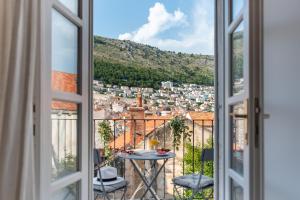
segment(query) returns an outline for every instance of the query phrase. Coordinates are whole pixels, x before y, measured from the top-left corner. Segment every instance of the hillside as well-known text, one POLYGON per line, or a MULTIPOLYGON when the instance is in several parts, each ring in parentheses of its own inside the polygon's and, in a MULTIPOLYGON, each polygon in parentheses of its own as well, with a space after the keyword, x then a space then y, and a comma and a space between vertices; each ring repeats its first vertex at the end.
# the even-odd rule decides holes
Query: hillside
POLYGON ((125 41, 95 36, 94 39, 94 78, 111 84, 135 86, 159 88, 161 81, 167 81, 169 80, 178 83, 192 83, 208 85, 213 85, 214 75, 214 60, 213 56, 190 54, 170 52, 171 51, 162 51, 157 48, 129 41, 125 41))

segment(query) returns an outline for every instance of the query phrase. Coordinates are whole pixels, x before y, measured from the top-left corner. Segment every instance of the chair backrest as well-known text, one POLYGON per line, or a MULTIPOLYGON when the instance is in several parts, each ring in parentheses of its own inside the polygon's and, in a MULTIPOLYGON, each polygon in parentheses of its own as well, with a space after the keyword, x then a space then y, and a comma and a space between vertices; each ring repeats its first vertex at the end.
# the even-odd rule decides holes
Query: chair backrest
MULTIPOLYGON (((203 150, 202 148, 201 161, 201 169, 199 178, 197 186, 198 189, 199 187, 201 182, 202 176, 203 174, 204 176, 204 163, 210 161, 214 161, 214 149, 212 148, 204 148, 203 150)), ((212 167, 213 169, 213 164, 212 167)))
MULTIPOLYGON (((210 161, 214 161, 214 149, 212 148, 207 148, 209 149, 204 149, 202 150, 201 159, 201 174, 204 174, 204 163, 210 161)), ((199 181, 201 181, 201 177, 202 177, 201 175, 199 181)), ((213 169, 213 164, 212 167, 213 169)))
POLYGON ((94 163, 95 165, 99 165, 101 163, 101 159, 99 150, 98 149, 94 149, 94 163))
POLYGON ((208 148, 210 149, 204 149, 202 150, 201 161, 203 162, 210 161, 214 161, 214 149, 212 148, 208 148))

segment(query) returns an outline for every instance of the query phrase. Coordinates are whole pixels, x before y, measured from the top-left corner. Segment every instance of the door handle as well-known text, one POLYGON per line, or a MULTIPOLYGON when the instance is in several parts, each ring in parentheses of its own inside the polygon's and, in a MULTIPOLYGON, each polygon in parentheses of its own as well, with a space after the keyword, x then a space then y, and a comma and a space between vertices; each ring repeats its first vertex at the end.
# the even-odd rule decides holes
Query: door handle
POLYGON ((232 118, 236 120, 238 119, 242 119, 246 121, 244 121, 244 127, 245 131, 244 135, 245 143, 247 146, 249 143, 249 136, 247 128, 247 121, 249 121, 244 119, 247 119, 248 117, 248 115, 246 114, 233 113, 235 112, 231 113, 230 112, 230 116, 234 117, 232 118))
POLYGON ((248 117, 248 99, 245 99, 243 102, 244 112, 246 113, 232 112, 228 114, 233 117, 235 119, 247 119, 248 117))
POLYGON ((230 116, 231 116, 235 119, 247 119, 248 117, 248 115, 246 114, 233 113, 235 112, 231 113, 230 112, 230 116))

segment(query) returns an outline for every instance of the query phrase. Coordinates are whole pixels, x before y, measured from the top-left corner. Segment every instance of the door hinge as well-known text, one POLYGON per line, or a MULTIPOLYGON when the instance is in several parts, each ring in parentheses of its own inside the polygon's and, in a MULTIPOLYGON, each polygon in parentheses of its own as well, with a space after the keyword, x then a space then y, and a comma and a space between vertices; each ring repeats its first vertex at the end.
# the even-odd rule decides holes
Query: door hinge
POLYGON ((34 123, 33 125, 33 136, 37 135, 36 134, 36 127, 34 123))
POLYGON ((249 145, 249 137, 248 139, 249 135, 247 131, 245 134, 245 141, 246 145, 249 145))
POLYGON ((258 148, 259 146, 259 124, 260 120, 259 120, 261 109, 259 103, 259 99, 257 96, 255 99, 255 147, 258 148))
POLYGON ((32 129, 33 133, 33 136, 37 135, 36 134, 36 106, 37 105, 33 104, 33 109, 32 107, 33 115, 33 131, 32 129))

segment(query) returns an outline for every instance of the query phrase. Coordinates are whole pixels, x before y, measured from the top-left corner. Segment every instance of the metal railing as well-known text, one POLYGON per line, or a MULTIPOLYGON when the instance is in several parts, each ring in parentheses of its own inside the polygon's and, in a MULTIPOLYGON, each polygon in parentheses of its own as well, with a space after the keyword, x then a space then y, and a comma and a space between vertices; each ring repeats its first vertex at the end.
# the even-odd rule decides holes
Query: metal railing
MULTIPOLYGON (((182 141, 178 150, 174 147, 172 130, 170 126, 171 119, 151 118, 147 118, 145 119, 93 119, 93 132, 95 139, 95 148, 102 149, 104 148, 102 139, 99 133, 99 124, 104 121, 108 122, 113 135, 111 141, 109 142, 110 150, 113 151, 125 150, 129 148, 136 148, 145 149, 149 148, 148 141, 155 136, 160 142, 160 147, 172 149, 171 150, 176 153, 176 158, 169 161, 162 171, 160 177, 163 181, 163 186, 159 187, 161 194, 165 199, 175 194, 170 183, 175 176, 191 173, 196 173, 200 171, 200 153, 203 148, 213 148, 214 134, 214 120, 199 119, 191 120, 185 118, 185 124, 191 133, 189 141, 182 141)), ((69 160, 65 161, 68 155, 73 155, 75 159, 77 156, 77 138, 78 134, 77 125, 77 119, 66 119, 52 118, 52 141, 53 153, 57 161, 62 163, 64 169, 76 169, 76 166, 70 166, 74 163, 69 160)), ((127 175, 130 164, 122 160, 115 159, 111 164, 115 165, 118 169, 119 174, 123 175, 125 179, 132 179, 132 176, 127 175)), ((213 166, 212 168, 209 175, 213 177, 213 166)), ((103 161, 105 161, 105 156, 103 156, 103 161)))
MULTIPOLYGON (((99 124, 104 121, 109 122, 113 134, 113 138, 109 145, 111 150, 114 151, 125 150, 131 148, 139 148, 148 149, 147 141, 154 136, 159 138, 161 148, 169 148, 176 153, 176 157, 180 157, 177 159, 173 158, 172 165, 172 178, 178 175, 178 167, 181 168, 180 176, 187 173, 195 173, 199 172, 200 151, 201 152, 203 148, 213 148, 214 134, 214 120, 199 119, 191 120, 185 118, 185 122, 191 134, 189 141, 182 141, 178 150, 172 145, 173 137, 170 126, 171 119, 147 118, 145 119, 94 119, 93 122, 94 132, 95 138, 95 147, 102 150, 104 146, 101 147, 101 137, 99 131, 99 124), (129 142, 128 140, 128 134, 132 134, 129 142), (190 158, 187 160, 187 155, 190 158), (122 144, 119 144, 121 140, 122 144)), ((164 199, 166 196, 166 166, 162 172, 164 180, 163 193, 164 199)), ((126 178, 126 162, 122 162, 121 174, 126 178)), ((213 177, 213 166, 212 164, 211 174, 213 177)), ((174 191, 170 194, 174 196, 174 191)), ((120 166, 118 163, 116 166, 120 166)))

